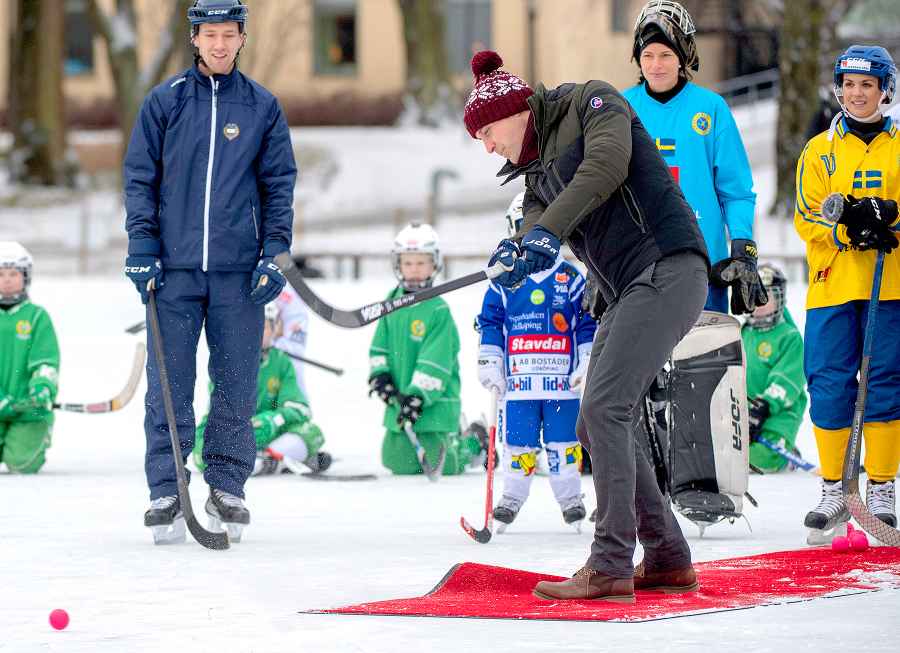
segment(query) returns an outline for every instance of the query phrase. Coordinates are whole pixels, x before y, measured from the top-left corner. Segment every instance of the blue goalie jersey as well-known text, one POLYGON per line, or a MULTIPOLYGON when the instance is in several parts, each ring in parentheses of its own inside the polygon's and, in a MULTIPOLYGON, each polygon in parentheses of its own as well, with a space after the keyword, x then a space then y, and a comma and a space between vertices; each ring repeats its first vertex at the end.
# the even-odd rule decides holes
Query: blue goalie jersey
POLYGON ((476 319, 476 328, 480 333, 480 356, 500 356, 505 362, 508 400, 555 399, 575 399, 580 395, 571 389, 569 376, 578 365, 579 357, 589 356, 597 323, 581 308, 586 279, 576 268, 560 257, 551 269, 530 276, 515 292, 491 282, 485 295, 481 312, 476 319))

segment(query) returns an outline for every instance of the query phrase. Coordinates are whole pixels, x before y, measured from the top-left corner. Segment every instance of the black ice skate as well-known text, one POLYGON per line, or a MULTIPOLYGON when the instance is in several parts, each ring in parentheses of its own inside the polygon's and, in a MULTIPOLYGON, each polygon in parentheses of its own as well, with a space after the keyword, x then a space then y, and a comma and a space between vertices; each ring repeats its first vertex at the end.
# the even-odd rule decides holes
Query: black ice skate
POLYGON ((843 494, 841 481, 828 482, 823 479, 821 486, 821 498, 819 504, 805 516, 804 525, 810 529, 807 538, 807 544, 815 546, 829 544, 837 535, 846 535, 847 526, 850 516, 843 494))
POLYGON ((866 505, 870 512, 883 522, 893 528, 897 528, 897 520, 895 508, 895 485, 894 481, 879 483, 868 480, 866 494, 866 505))
POLYGON ((213 531, 220 531, 224 529, 227 533, 231 542, 240 543, 242 536, 243 528, 250 523, 250 515, 241 498, 211 487, 209 498, 206 503, 205 510, 208 516, 208 528, 213 531))
POLYGON ((524 501, 508 495, 503 495, 493 511, 493 517, 498 523, 497 533, 501 534, 504 533, 506 529, 515 519, 524 501))
POLYGON ((677 511, 697 525, 702 538, 706 528, 726 519, 732 522, 742 516, 740 509, 728 495, 696 489, 687 489, 673 495, 672 500, 677 511))
POLYGON ((150 509, 144 514, 144 525, 151 529, 155 545, 159 545, 185 543, 186 537, 186 526, 177 494, 158 498, 151 501, 150 509))
POLYGON ((332 463, 332 455, 324 451, 319 451, 314 455, 307 458, 303 463, 311 472, 316 474, 324 472, 329 469, 332 463))
POLYGON ((560 502, 563 518, 566 524, 573 526, 576 532, 580 533, 582 523, 587 514, 586 509, 581 496, 577 496, 568 500, 560 502))

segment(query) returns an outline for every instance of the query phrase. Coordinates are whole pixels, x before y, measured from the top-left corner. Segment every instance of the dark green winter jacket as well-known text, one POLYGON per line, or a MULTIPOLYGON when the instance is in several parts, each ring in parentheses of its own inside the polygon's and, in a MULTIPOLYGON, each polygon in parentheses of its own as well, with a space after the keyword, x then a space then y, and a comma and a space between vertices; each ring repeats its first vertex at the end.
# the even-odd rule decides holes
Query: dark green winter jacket
POLYGON ((628 283, 650 264, 675 252, 694 251, 706 259, 706 248, 694 214, 631 105, 610 85, 599 80, 580 84, 565 84, 549 91, 540 85, 528 100, 539 139, 540 158, 521 167, 509 163, 497 174, 510 180, 524 173, 526 186, 524 206, 525 218, 519 238, 537 223, 561 239, 600 281, 600 291, 607 303, 615 300, 628 283))

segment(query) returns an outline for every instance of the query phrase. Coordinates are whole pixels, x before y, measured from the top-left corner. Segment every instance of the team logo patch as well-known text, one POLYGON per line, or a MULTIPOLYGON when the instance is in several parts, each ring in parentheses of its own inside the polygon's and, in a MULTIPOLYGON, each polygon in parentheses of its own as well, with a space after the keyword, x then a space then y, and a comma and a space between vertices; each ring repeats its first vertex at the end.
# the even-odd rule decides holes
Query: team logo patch
POLYGON ((569 325, 565 317, 562 313, 557 312, 553 314, 552 319, 553 326, 560 332, 567 332, 569 328, 569 325))
POLYGON ((530 301, 535 305, 540 305, 544 303, 545 299, 545 293, 540 289, 536 289, 532 291, 530 297, 530 301))
POLYGON ((871 62, 865 59, 859 58, 847 58, 840 61, 840 68, 843 70, 854 70, 871 71, 871 62))
POLYGON ((565 451, 566 463, 569 464, 578 464, 580 465, 583 458, 582 449, 579 443, 571 447, 567 447, 565 451))
POLYGON ((563 272, 556 272, 555 275, 555 282, 564 284, 567 283, 569 278, 567 273, 563 272))
POLYGON ((515 471, 521 471, 526 476, 532 475, 535 471, 536 467, 536 456, 534 452, 525 452, 511 457, 511 469, 515 471))
POLYGON ((422 320, 416 319, 411 322, 410 327, 410 331, 413 338, 420 339, 424 336, 426 332, 426 328, 425 324, 422 320))
POLYGON ((712 126, 711 116, 704 112, 697 112, 692 119, 692 127, 697 134, 704 136, 708 134, 712 126))
POLYGON ((29 320, 20 320, 16 323, 16 327, 15 327, 17 335, 21 339, 25 339, 29 338, 32 330, 32 326, 29 320))
POLYGON ((223 128, 223 133, 226 139, 230 141, 234 140, 238 137, 240 133, 240 129, 238 125, 234 123, 227 123, 223 128))
POLYGON ((767 360, 769 359, 772 353, 772 347, 770 343, 766 341, 761 341, 757 348, 757 353, 760 358, 767 360))
POLYGON ((592 109, 600 109, 603 105, 603 100, 599 96, 595 96, 590 99, 590 105, 592 109))
POLYGON ((266 384, 267 392, 271 397, 277 397, 279 393, 281 384, 280 380, 276 377, 272 377, 267 380, 266 384))
POLYGON ((817 271, 814 279, 814 283, 822 283, 826 282, 828 277, 830 273, 830 267, 817 271))

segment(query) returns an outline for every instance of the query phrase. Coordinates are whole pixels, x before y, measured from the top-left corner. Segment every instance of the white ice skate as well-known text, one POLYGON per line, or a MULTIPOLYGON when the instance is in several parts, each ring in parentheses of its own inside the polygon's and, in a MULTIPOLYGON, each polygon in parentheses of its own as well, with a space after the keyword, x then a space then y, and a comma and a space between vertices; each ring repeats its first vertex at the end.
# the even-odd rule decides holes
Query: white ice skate
POLYGON ((151 501, 150 509, 145 513, 144 520, 145 527, 150 527, 155 545, 177 544, 184 543, 186 539, 186 526, 180 506, 178 495, 171 495, 158 498, 151 501))
POLYGON ((823 479, 821 486, 822 495, 819 504, 806 515, 804 524, 809 530, 806 543, 812 546, 820 546, 830 544, 834 537, 841 535, 846 535, 848 522, 850 517, 847 505, 843 496, 841 481, 829 482, 823 479))
POLYGON ((870 480, 867 481, 866 498, 866 503, 870 512, 880 520, 893 528, 897 528, 897 520, 895 506, 895 482, 891 481, 880 483, 875 483, 870 480))

